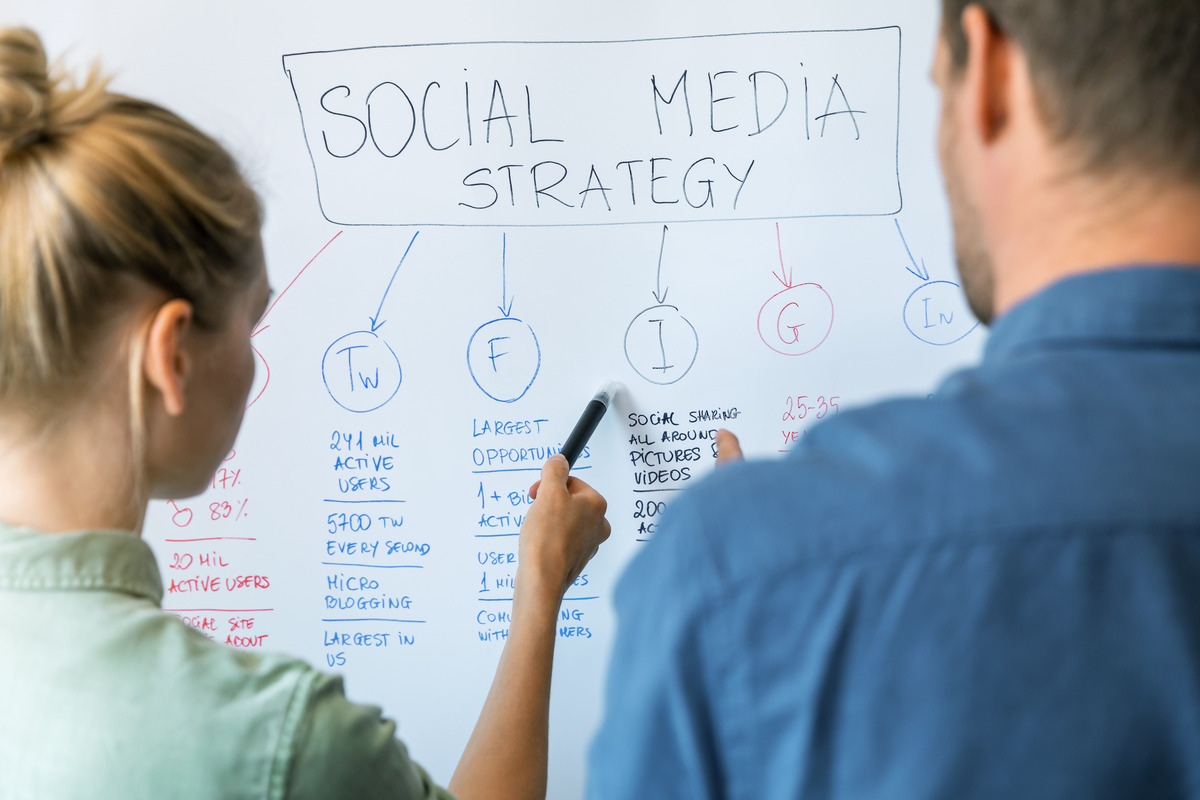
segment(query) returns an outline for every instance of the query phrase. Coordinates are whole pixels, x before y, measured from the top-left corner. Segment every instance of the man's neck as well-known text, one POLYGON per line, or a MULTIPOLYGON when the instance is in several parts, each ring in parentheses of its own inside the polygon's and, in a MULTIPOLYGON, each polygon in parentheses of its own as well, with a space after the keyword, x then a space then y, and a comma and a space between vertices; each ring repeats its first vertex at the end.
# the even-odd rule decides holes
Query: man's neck
POLYGON ((1040 188, 1030 190, 1024 202, 1014 203, 1014 212, 1005 219, 1006 229, 995 231, 992 239, 995 264, 995 308, 998 315, 1056 281, 1078 274, 1125 266, 1154 265, 1200 265, 1200 188, 1150 179, 1076 177, 1044 182, 1040 188))

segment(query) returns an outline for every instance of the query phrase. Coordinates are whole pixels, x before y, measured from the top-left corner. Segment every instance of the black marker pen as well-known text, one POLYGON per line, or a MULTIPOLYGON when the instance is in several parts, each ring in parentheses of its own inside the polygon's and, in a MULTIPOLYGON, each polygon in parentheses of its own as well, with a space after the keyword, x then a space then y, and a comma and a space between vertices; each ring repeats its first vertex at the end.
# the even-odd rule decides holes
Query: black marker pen
POLYGON ((618 383, 608 382, 601 387, 585 408, 584 412, 567 438, 561 452, 567 459, 569 466, 573 466, 602 418, 619 387, 618 383))

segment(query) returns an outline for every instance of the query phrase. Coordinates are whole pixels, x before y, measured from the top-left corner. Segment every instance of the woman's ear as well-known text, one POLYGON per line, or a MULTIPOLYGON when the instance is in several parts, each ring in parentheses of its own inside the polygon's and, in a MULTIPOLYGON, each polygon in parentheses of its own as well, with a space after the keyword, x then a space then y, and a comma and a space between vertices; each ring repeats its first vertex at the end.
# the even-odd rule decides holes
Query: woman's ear
POLYGON ((163 408, 169 416, 178 416, 183 413, 187 403, 188 381, 191 363, 184 346, 184 341, 194 325, 194 311, 190 302, 180 299, 172 299, 158 308, 149 320, 142 359, 143 372, 148 382, 158 393, 161 398, 163 408))

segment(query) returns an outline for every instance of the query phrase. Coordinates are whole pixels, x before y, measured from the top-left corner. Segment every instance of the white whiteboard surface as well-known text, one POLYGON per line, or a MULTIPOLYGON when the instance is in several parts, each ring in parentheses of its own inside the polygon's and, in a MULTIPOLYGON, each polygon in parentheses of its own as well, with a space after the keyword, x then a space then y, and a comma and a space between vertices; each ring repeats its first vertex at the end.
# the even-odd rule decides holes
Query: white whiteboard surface
POLYGON ((550 797, 581 797, 587 743, 599 720, 605 662, 614 631, 610 597, 618 575, 675 491, 712 467, 711 431, 719 424, 734 429, 751 455, 776 458, 818 418, 889 395, 929 392, 947 372, 975 360, 984 342, 956 287, 946 209, 935 158, 936 95, 927 76, 937 22, 937 3, 849 2, 461 3, 172 3, 8 0, 0 22, 29 24, 74 65, 100 57, 122 91, 158 100, 222 139, 236 153, 265 200, 267 265, 278 298, 253 338, 261 368, 237 448, 203 497, 154 504, 145 535, 160 558, 170 608, 220 641, 292 653, 344 676, 351 699, 383 705, 415 757, 447 782, 482 704, 503 640, 519 520, 540 461, 560 445, 597 385, 612 378, 627 390, 601 424, 576 472, 607 495, 614 535, 563 604, 552 707, 550 797))

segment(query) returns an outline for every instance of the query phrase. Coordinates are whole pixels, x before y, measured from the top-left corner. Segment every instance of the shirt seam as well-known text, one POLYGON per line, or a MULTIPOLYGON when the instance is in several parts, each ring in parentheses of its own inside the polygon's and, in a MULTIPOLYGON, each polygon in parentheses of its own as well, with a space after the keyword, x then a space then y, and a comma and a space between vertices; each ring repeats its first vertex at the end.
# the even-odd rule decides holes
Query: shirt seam
POLYGON ((289 788, 288 784, 295 756, 294 750, 298 731, 308 705, 313 686, 318 676, 317 672, 308 668, 304 675, 298 679, 290 697, 279 734, 268 782, 268 800, 283 800, 287 797, 289 788))
POLYGON ((1026 360, 1043 356, 1057 355, 1066 351, 1083 352, 1098 351, 1106 354, 1113 351, 1128 352, 1158 351, 1166 353, 1195 351, 1200 348, 1200 337, 1190 337, 1182 335, 1147 335, 1141 338, 1129 337, 1125 338, 1094 334, 1047 334, 1028 341, 1001 344, 980 361, 981 367, 1026 360))
POLYGON ((743 755, 752 745, 745 733, 744 726, 730 725, 728 721, 741 719, 739 712, 745 695, 744 688, 738 682, 736 699, 730 691, 721 691, 721 686, 732 687, 731 665, 741 651, 737 646, 737 626, 719 612, 722 603, 721 587, 737 585, 729 573, 727 564, 713 555, 718 551, 711 541, 717 533, 710 524, 700 524, 699 535, 707 545, 700 550, 699 557, 712 576, 706 587, 712 594, 702 591, 688 622, 697 626, 699 638, 707 644, 717 645, 715 653, 709 646, 702 649, 700 667, 708 688, 713 729, 719 764, 720 779, 731 791, 732 798, 740 795, 741 771, 736 765, 747 763, 743 755))
POLYGON ((0 577, 0 591, 47 591, 78 590, 113 591, 153 600, 156 594, 143 584, 135 582, 115 582, 108 578, 80 579, 50 579, 36 578, 11 580, 0 577))

